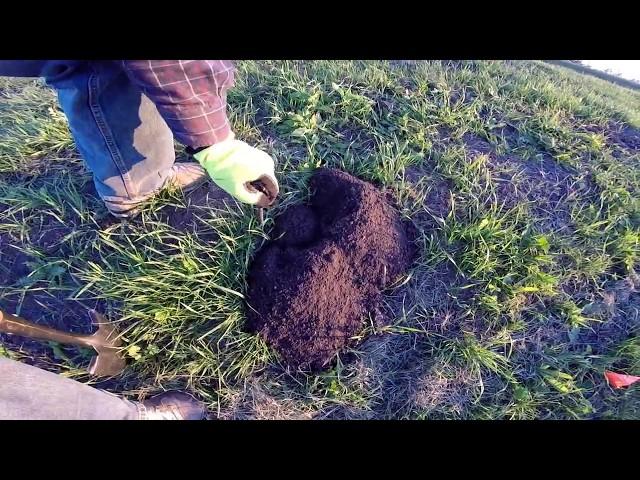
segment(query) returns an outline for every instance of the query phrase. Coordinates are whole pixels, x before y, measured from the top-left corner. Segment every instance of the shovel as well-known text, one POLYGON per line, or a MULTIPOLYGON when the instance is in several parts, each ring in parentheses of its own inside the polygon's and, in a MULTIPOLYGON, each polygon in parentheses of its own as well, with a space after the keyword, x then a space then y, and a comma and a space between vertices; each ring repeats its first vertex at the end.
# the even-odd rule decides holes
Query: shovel
POLYGON ((93 334, 79 334, 65 332, 36 324, 19 317, 0 310, 0 333, 14 334, 40 340, 51 341, 93 348, 98 354, 91 360, 88 370, 90 374, 98 376, 115 376, 124 370, 126 362, 119 349, 121 342, 113 325, 108 322, 104 317, 93 309, 88 312, 92 322, 99 329, 93 334))

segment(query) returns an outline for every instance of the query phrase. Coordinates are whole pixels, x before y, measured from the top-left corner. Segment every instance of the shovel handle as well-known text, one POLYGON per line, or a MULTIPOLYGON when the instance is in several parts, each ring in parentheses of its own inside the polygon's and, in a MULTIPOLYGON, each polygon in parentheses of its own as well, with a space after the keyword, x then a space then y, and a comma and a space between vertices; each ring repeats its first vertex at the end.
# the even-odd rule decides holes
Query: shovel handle
POLYGON ((5 333, 18 335, 40 340, 51 341, 88 347, 92 347, 93 343, 90 335, 78 334, 68 332, 64 332, 30 322, 18 316, 10 314, 0 309, 0 332, 5 333))

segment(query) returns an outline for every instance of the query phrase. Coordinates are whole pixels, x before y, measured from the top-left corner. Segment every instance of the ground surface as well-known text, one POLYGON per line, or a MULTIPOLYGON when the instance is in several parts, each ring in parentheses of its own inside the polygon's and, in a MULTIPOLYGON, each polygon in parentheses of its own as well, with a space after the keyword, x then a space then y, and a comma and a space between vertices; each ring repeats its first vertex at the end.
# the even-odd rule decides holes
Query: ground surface
MULTIPOLYGON (((131 365, 124 376, 96 384, 136 400, 168 388, 186 388, 207 402, 213 415, 222 418, 640 418, 639 386, 613 392, 603 381, 604 368, 640 375, 639 298, 640 279, 634 271, 640 254, 640 94, 540 62, 321 62, 238 62, 238 85, 229 95, 231 119, 238 137, 274 153, 283 193, 278 207, 268 213, 264 230, 249 207, 239 205, 209 185, 184 198, 179 192, 164 192, 136 221, 122 224, 110 218, 98 200, 51 91, 35 81, 0 78, 0 307, 40 322, 75 331, 89 331, 85 308, 95 307, 120 325, 131 365), (274 216, 306 198, 309 172, 319 165, 338 167, 382 186, 418 233, 418 259, 396 287, 385 292, 380 322, 371 317, 355 339, 370 336, 343 354, 332 369, 315 375, 287 370, 259 337, 246 332, 243 304, 248 266, 274 216)), ((87 352, 2 336, 0 353, 82 381, 96 383, 81 371, 89 359, 87 352)))

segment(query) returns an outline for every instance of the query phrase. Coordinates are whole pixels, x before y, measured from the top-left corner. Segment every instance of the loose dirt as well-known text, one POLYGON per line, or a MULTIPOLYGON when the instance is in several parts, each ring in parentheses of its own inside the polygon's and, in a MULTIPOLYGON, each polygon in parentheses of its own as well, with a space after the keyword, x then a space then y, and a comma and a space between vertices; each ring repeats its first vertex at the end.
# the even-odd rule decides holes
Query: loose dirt
POLYGON ((361 332, 365 315, 374 311, 381 297, 381 290, 388 286, 409 268, 415 251, 410 227, 402 222, 398 213, 386 200, 384 195, 371 184, 338 170, 322 168, 316 171, 310 180, 311 196, 309 204, 290 207, 276 219, 270 241, 257 254, 248 274, 247 315, 249 329, 260 334, 280 354, 287 364, 297 368, 317 370, 327 367, 341 349, 352 343, 352 337, 361 332))

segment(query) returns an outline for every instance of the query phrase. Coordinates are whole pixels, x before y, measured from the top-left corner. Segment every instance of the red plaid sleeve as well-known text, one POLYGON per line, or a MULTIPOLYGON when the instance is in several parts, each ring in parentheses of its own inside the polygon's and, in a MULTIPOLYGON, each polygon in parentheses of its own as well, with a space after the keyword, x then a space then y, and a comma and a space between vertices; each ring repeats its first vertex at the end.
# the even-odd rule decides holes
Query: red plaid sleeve
POLYGON ((194 148, 210 146, 228 137, 231 131, 226 112, 226 92, 234 83, 234 67, 230 61, 218 60, 123 60, 122 64, 128 75, 155 104, 177 140, 184 145, 194 148))

